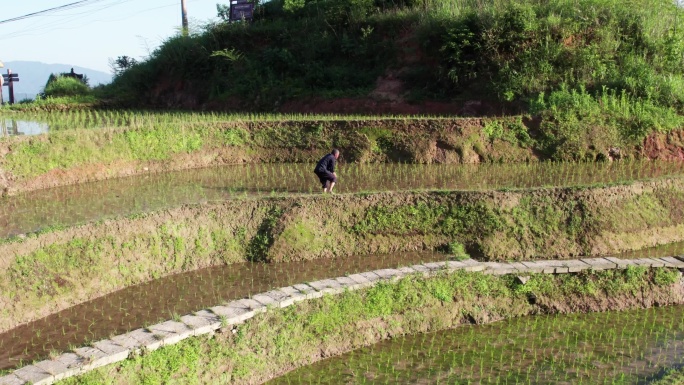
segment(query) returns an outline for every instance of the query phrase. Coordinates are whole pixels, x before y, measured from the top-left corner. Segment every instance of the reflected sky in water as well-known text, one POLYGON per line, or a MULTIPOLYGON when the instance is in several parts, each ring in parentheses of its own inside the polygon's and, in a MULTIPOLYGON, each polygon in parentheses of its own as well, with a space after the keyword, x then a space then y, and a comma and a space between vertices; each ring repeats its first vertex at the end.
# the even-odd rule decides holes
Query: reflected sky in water
POLYGON ((9 119, 0 119, 0 137, 16 136, 23 135, 40 135, 48 132, 49 128, 48 124, 34 121, 30 121, 9 119))

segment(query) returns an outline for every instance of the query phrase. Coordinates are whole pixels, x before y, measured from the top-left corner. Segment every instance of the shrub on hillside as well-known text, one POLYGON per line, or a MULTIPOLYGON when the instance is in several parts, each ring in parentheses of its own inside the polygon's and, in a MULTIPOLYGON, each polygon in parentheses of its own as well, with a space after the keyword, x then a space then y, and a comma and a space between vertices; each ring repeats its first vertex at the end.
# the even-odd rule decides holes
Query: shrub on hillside
MULTIPOLYGON (((377 12, 407 8, 425 4, 428 0, 272 0, 261 4, 256 9, 255 16, 257 20, 280 18, 298 19, 315 17, 324 19, 331 25, 364 20, 368 16, 377 12)), ((228 7, 218 5, 219 16, 226 20, 228 7)))
POLYGON ((539 132, 539 149, 553 158, 560 160, 593 160, 594 155, 608 153, 610 147, 632 146, 639 144, 650 132, 666 133, 684 126, 684 116, 680 115, 671 107, 662 106, 652 100, 633 97, 625 90, 619 92, 605 88, 593 95, 583 88, 575 91, 562 86, 558 91, 551 92, 548 96, 542 93, 531 105, 531 113, 541 116, 543 120, 539 132), (594 148, 593 152, 587 149, 594 148))
POLYGON ((681 87, 684 83, 684 12, 670 0, 642 1, 592 0, 575 3, 526 0, 519 2, 494 2, 488 7, 465 7, 455 16, 443 18, 435 23, 425 25, 420 39, 432 44, 433 54, 439 57, 443 72, 451 82, 456 92, 473 87, 481 87, 505 100, 533 97, 541 92, 550 92, 565 84, 571 88, 584 87, 589 90, 599 90, 605 86, 627 91, 631 96, 649 98, 655 102, 681 109, 684 105, 684 92, 681 87))
POLYGON ((44 89, 43 96, 48 97, 78 96, 84 96, 90 94, 90 88, 82 81, 73 77, 57 76, 53 80, 48 82, 44 89))

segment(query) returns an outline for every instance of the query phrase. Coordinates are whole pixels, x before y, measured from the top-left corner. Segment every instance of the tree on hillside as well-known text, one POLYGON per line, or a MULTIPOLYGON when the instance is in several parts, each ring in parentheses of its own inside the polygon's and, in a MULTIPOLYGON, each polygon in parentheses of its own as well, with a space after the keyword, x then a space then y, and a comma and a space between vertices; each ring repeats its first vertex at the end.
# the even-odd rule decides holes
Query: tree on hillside
POLYGON ((230 18, 230 5, 216 4, 217 10, 217 17, 218 17, 225 22, 228 22, 230 18))
POLYGON ((115 59, 109 59, 110 68, 111 68, 114 75, 117 76, 136 65, 138 63, 136 59, 125 55, 119 56, 115 59))

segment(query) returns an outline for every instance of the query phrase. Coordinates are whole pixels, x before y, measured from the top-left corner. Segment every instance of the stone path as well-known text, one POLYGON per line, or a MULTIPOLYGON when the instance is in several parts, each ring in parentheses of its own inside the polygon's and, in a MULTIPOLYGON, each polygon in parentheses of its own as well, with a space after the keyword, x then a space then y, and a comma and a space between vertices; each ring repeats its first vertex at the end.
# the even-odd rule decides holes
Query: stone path
POLYGON ((188 337, 211 333, 223 327, 238 324, 271 307, 286 307, 303 300, 321 297, 327 293, 333 294, 372 286, 381 281, 392 281, 411 274, 433 275, 443 271, 466 270, 498 275, 509 274, 544 273, 553 274, 573 273, 585 270, 625 269, 629 266, 663 267, 674 268, 684 271, 684 256, 671 257, 630 259, 604 258, 590 258, 574 260, 533 261, 527 262, 479 262, 474 260, 434 262, 393 269, 384 269, 284 287, 189 314, 176 319, 139 329, 82 347, 56 357, 26 366, 0 378, 0 385, 22 385, 27 384, 44 385, 126 359, 130 353, 144 349, 150 351, 166 345, 174 344, 188 337))

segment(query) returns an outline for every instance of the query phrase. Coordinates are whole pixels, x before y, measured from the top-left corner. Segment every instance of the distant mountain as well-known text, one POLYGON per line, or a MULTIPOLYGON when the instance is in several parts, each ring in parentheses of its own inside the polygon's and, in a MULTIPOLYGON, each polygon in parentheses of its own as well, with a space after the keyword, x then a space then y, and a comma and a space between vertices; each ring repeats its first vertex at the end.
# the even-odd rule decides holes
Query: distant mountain
MULTIPOLYGON (((88 78, 90 86, 95 86, 99 84, 106 84, 111 82, 112 78, 111 74, 91 69, 63 64, 48 64, 40 62, 28 61, 12 61, 8 62, 4 62, 4 68, 0 68, 0 72, 4 74, 9 68, 14 73, 19 74, 19 82, 14 84, 15 99, 19 101, 27 98, 32 99, 38 94, 42 92, 45 85, 50 75, 68 72, 73 68, 76 73, 83 74, 88 78)), ((7 99, 7 87, 3 88, 4 99, 7 99)))

